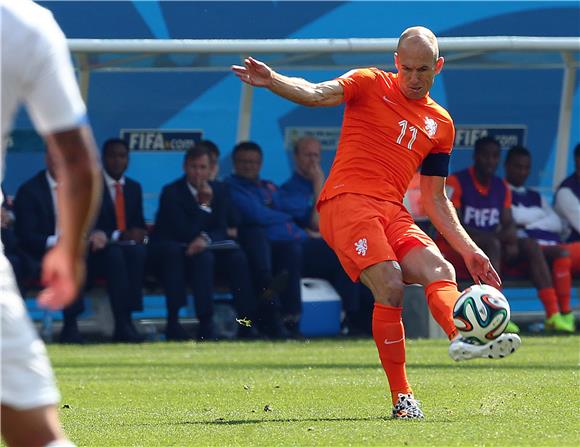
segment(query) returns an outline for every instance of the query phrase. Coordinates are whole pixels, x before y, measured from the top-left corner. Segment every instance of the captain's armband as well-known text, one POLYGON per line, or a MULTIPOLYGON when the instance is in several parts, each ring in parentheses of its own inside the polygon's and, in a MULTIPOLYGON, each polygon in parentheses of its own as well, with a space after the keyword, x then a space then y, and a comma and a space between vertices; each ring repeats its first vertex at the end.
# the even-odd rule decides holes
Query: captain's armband
POLYGON ((450 154, 446 153, 432 153, 427 156, 424 160, 422 164, 421 171, 421 175, 429 176, 446 177, 448 176, 449 170, 450 154))

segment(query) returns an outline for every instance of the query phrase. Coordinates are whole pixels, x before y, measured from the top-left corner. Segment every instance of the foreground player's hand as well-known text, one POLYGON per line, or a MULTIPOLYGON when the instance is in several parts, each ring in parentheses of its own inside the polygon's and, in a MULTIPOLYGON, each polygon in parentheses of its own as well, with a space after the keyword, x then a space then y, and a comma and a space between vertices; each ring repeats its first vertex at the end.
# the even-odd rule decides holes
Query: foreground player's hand
POLYGON ((491 262, 485 253, 479 249, 464 255, 464 262, 475 283, 484 283, 497 288, 501 287, 501 280, 491 263, 491 262))
POLYGON ((43 261, 41 281, 45 287, 40 293, 38 297, 38 302, 40 306, 48 309, 55 310, 61 309, 71 303, 77 295, 80 285, 84 280, 85 273, 84 260, 80 259, 75 259, 63 248, 61 244, 58 244, 46 254, 43 261))
POLYGON ((268 87, 272 81, 272 69, 265 64, 251 57, 249 57, 244 60, 244 66, 239 66, 235 65, 231 67, 232 71, 236 74, 236 76, 249 85, 261 87, 268 87))

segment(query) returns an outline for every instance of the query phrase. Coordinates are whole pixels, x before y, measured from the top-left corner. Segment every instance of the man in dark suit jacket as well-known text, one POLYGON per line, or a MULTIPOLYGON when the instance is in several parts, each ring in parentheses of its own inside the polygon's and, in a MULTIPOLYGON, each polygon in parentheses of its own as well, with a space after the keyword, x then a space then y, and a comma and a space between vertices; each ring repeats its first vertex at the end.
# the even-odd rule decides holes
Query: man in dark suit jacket
MULTIPOLYGON (((114 234, 115 230, 111 231, 108 222, 108 206, 112 201, 105 182, 103 203, 96 226, 89 236, 89 250, 87 266, 87 284, 92 284, 97 276, 104 276, 107 282, 107 289, 115 321, 114 341, 125 342, 138 342, 144 340, 133 327, 130 320, 130 311, 141 307, 141 290, 145 250, 143 246, 137 243, 133 246, 112 242, 125 240, 130 241, 129 236, 138 241, 140 232, 144 236, 145 230, 114 234), (135 291, 137 282, 139 291, 135 291)), ((18 190, 15 201, 15 230, 22 249, 33 258, 37 265, 36 279, 40 270, 40 264, 46 251, 57 243, 59 237, 56 210, 56 189, 58 185, 52 160, 48 154, 46 160, 47 168, 23 184, 18 190)), ((59 341, 69 343, 78 343, 83 341, 77 325, 77 319, 84 309, 83 299, 79 297, 73 303, 63 310, 64 322, 59 341)), ((134 216, 140 213, 132 209, 141 209, 140 186, 132 187, 125 205, 130 211, 126 213, 129 230, 140 225, 134 216)), ((110 164, 108 152, 114 153, 106 148, 103 154, 106 173, 110 164)), ((112 175, 121 178, 115 169, 109 169, 112 175)))
MULTIPOLYGON (((227 211, 228 201, 225 188, 215 187, 213 182, 208 181, 210 172, 208 150, 203 147, 195 147, 186 153, 183 165, 185 176, 165 186, 162 192, 151 245, 151 255, 157 264, 157 269, 166 292, 168 311, 168 319, 166 333, 167 339, 185 339, 189 336, 178 321, 178 311, 186 302, 186 283, 190 283, 194 293, 196 312, 200 323, 197 339, 202 340, 214 338, 212 318, 213 314, 213 279, 215 270, 221 270, 229 282, 238 316, 253 319, 256 305, 245 255, 238 247, 215 251, 211 246, 216 242, 227 240, 227 211)), ((240 336, 251 337, 257 335, 253 327, 247 328, 242 326, 240 336)))
POLYGON ((13 269, 15 276, 21 295, 25 297, 25 281, 32 274, 31 269, 33 265, 28 256, 20 249, 14 228, 14 219, 13 202, 9 200, 2 189, 2 195, 5 199, 0 205, 0 239, 4 249, 4 253, 11 265, 13 269))
MULTIPOLYGON (((54 164, 48 151, 46 157, 47 169, 39 172, 33 177, 21 185, 17 192, 14 203, 15 225, 15 232, 21 248, 30 257, 32 265, 31 279, 39 279, 41 262, 46 252, 56 244, 58 240, 56 209, 56 192, 57 184, 54 164)), ((83 301, 78 296, 73 303, 63 309, 64 323, 60 336, 61 342, 74 343, 81 343, 82 339, 77 327, 77 317, 84 309, 83 301)))
POLYGON ((115 329, 113 340, 121 342, 136 342, 143 341, 143 336, 138 333, 132 321, 131 312, 142 310, 142 292, 146 253, 145 243, 147 234, 143 215, 142 190, 139 183, 125 176, 129 160, 129 148, 122 139, 109 139, 104 143, 102 152, 104 185, 101 207, 91 238, 93 248, 89 261, 90 281, 101 275, 106 279, 107 289, 115 319, 115 329))

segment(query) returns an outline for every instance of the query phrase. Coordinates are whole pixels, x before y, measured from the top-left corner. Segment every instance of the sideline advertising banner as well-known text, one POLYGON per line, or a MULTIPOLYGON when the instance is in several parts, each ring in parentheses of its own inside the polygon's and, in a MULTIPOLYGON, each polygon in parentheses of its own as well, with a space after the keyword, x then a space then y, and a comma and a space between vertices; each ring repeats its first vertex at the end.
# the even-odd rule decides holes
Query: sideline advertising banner
POLYGON ((122 129, 120 132, 120 138, 126 141, 131 151, 152 152, 173 152, 177 151, 182 152, 194 147, 197 142, 202 141, 203 131, 199 129, 175 130, 147 129, 122 129))
POLYGON ((502 150, 506 150, 515 145, 521 145, 525 146, 527 134, 527 125, 496 125, 491 124, 487 125, 456 125, 456 130, 454 146, 454 150, 472 150, 477 139, 488 136, 495 138, 500 144, 502 150))
POLYGON ((487 124, 468 125, 462 124, 457 124, 456 129, 454 148, 451 156, 450 171, 451 173, 465 168, 473 164, 473 150, 475 142, 480 138, 488 136, 495 138, 499 143, 502 151, 501 160, 498 167, 497 175, 503 176, 503 159, 507 150, 515 145, 526 145, 527 135, 527 126, 518 124, 509 125, 487 124))

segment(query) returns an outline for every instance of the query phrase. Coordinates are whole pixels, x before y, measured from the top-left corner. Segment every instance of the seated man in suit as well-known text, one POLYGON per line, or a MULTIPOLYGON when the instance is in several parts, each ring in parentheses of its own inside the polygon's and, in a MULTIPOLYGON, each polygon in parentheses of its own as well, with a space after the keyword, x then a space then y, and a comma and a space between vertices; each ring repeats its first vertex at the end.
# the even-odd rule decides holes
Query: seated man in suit
MULTIPOLYGON (((58 216, 56 212, 57 196, 56 192, 58 185, 53 161, 47 151, 46 161, 47 169, 41 171, 32 178, 21 185, 17 192, 14 205, 15 215, 15 231, 22 248, 33 260, 36 265, 34 278, 38 279, 42 259, 47 250, 54 246, 59 238, 58 216)), ((82 343, 83 339, 78 328, 77 319, 84 309, 82 295, 71 304, 63 310, 64 323, 59 339, 62 343, 82 343)), ((89 234, 89 250, 87 270, 87 278, 95 277, 93 270, 95 256, 98 258, 107 246, 107 238, 99 230, 89 234)), ((115 299, 126 299, 118 296, 109 296, 116 324, 115 331, 116 335, 122 334, 125 329, 116 323, 123 321, 124 317, 120 313, 120 307, 115 299)), ((122 341, 139 341, 126 339, 122 341)))
POLYGON ((25 297, 25 280, 32 275, 32 265, 27 256, 20 248, 16 236, 14 227, 15 225, 14 219, 13 204, 2 190, 2 195, 5 199, 0 205, 0 239, 4 248, 4 254, 12 266, 21 295, 25 297))
POLYGON ((301 276, 302 242, 308 238, 306 232, 295 223, 292 216, 281 208, 281 195, 276 185, 259 177, 263 159, 262 149, 255 142, 242 142, 236 145, 232 153, 235 173, 226 179, 233 201, 241 213, 240 241, 247 254, 259 293, 269 295, 268 290, 284 289, 279 295, 284 326, 280 326, 277 314, 265 316, 266 332, 275 337, 300 337, 299 324, 302 308, 300 280, 301 276), (279 278, 286 283, 284 288, 273 283, 279 278))
MULTIPOLYGON (((40 268, 44 254, 58 242, 57 206, 57 185, 55 166, 48 150, 45 159, 47 169, 41 171, 21 185, 16 194, 14 203, 15 223, 15 233, 24 252, 29 255, 33 263, 32 278, 38 280, 40 275, 40 268)), ((77 318, 84 309, 82 298, 78 297, 72 303, 63 309, 64 324, 60 336, 60 341, 64 343, 82 343, 83 341, 77 326, 77 318)))
POLYGON ((343 269, 336 255, 321 237, 319 230, 319 214, 316 208, 316 203, 323 186, 325 178, 320 162, 321 158, 321 142, 315 138, 308 135, 299 139, 294 146, 294 172, 291 178, 281 186, 282 197, 281 204, 281 210, 290 214, 298 225, 303 228, 308 236, 303 242, 302 275, 306 277, 316 277, 329 280, 341 298, 343 310, 345 314, 342 324, 343 333, 349 333, 359 307, 359 288, 357 284, 351 281, 343 269))
MULTIPOLYGON (((238 247, 231 247, 220 250, 212 249, 212 244, 229 239, 226 233, 227 200, 224 188, 216 188, 214 183, 209 180, 210 168, 207 148, 196 146, 186 152, 183 166, 184 176, 164 187, 161 196, 150 248, 151 257, 159 274, 167 297, 168 316, 166 334, 167 340, 181 340, 191 338, 178 321, 179 308, 186 304, 188 282, 193 291, 197 316, 199 320, 198 340, 210 340, 215 338, 213 323, 213 278, 216 270, 226 277, 233 295, 238 317, 254 320, 256 303, 252 288, 246 257, 238 247)), ((254 327, 240 326, 240 337, 253 337, 257 335, 254 327)))
MULTIPOLYGON (((517 227, 512 215, 512 195, 507 183, 495 174, 500 161, 500 145, 493 137, 483 137, 475 142, 474 153, 474 166, 451 175, 447 178, 448 193, 464 227, 475 242, 488 255, 497 273, 525 262, 528 267, 531 281, 538 290, 538 294, 546 312, 546 329, 560 330, 557 296, 553 286, 551 274, 540 246, 533 238, 517 238, 517 227)), ((445 257, 456 267, 459 278, 466 270, 459 254, 456 253, 439 237, 437 242, 445 257)), ((508 329, 513 332, 518 330, 513 323, 508 329)))
POLYGON ((240 222, 240 218, 238 210, 231 202, 229 190, 226 184, 218 178, 219 172, 219 165, 220 151, 217 145, 212 140, 202 140, 195 146, 204 148, 207 150, 210 158, 210 175, 209 179, 213 182, 213 188, 226 189, 223 193, 227 199, 226 214, 227 212, 227 236, 233 239, 238 239, 238 227, 240 222))
POLYGON ((145 339, 139 334, 132 322, 131 312, 142 310, 142 291, 146 252, 145 244, 147 235, 143 214, 142 190, 140 184, 125 175, 129 161, 129 148, 125 141, 118 139, 109 139, 103 145, 102 154, 104 185, 100 211, 92 234, 93 248, 89 261, 89 281, 93 280, 97 277, 105 277, 115 320, 115 329, 113 340, 120 342, 139 342, 145 339))

